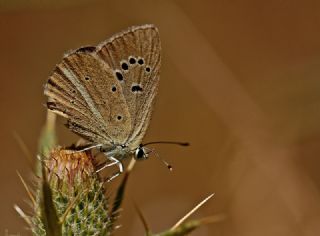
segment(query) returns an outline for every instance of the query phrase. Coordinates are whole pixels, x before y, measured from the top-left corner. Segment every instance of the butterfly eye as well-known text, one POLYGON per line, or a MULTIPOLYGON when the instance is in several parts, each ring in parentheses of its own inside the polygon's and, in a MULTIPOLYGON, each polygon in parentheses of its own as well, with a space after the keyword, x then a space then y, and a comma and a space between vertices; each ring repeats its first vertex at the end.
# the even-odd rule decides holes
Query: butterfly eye
POLYGON ((145 150, 141 147, 140 147, 136 149, 135 154, 134 156, 136 160, 143 160, 147 159, 148 156, 147 155, 145 152, 145 150))

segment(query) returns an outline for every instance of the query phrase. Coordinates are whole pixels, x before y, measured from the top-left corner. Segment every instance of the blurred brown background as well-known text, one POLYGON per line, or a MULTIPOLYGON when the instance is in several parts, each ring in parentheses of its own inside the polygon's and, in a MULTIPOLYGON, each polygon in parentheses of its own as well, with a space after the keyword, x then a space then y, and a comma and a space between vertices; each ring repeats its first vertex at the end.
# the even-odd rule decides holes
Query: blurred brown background
MULTIPOLYGON (((225 212, 227 219, 221 223, 204 226, 191 235, 277 235, 281 236, 320 235, 320 84, 320 2, 279 0, 266 1, 240 0, 216 1, 207 0, 193 1, 178 0, 172 1, 52 1, 1 1, 0 3, 0 63, 1 75, 0 98, 1 149, 0 168, 1 198, 0 233, 29 235, 24 223, 13 210, 14 202, 28 209, 24 201, 27 196, 16 174, 16 169, 27 179, 31 176, 28 162, 12 135, 14 131, 18 133, 35 157, 39 134, 45 118, 43 86, 49 74, 67 50, 90 44, 94 45, 130 25, 153 23, 159 27, 163 50, 163 60, 160 89, 152 122, 145 141, 166 140, 190 141, 193 145, 188 148, 160 145, 156 147, 160 155, 174 166, 174 172, 170 173, 159 161, 152 159, 137 165, 130 179, 121 220, 122 226, 115 235, 142 235, 144 231, 133 205, 135 201, 140 207, 152 229, 156 232, 169 228, 198 202, 211 193, 217 194, 192 217, 198 218, 225 212)), ((66 129, 61 118, 59 124, 59 142, 65 146, 78 139, 66 129)))

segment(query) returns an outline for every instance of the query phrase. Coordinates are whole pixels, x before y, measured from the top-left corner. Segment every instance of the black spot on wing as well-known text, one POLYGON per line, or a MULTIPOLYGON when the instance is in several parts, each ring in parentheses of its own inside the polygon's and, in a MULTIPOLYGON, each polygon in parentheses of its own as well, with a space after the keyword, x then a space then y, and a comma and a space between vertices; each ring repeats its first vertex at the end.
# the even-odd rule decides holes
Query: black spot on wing
POLYGON ((121 65, 121 68, 124 70, 128 70, 129 68, 128 64, 125 62, 124 61, 121 65))
POLYGON ((133 93, 134 92, 142 91, 142 87, 139 85, 133 85, 131 89, 133 93))
POLYGON ((117 70, 116 75, 117 79, 120 81, 124 80, 123 79, 123 75, 119 72, 117 70))

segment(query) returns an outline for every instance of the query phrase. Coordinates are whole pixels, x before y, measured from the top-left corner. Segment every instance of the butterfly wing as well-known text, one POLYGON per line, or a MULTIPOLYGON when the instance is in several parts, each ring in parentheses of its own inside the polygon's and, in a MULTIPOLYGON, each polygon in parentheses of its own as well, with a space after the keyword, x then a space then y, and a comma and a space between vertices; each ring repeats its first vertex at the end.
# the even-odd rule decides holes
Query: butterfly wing
POLYGON ((77 50, 64 57, 61 63, 57 65, 53 73, 50 77, 45 88, 45 93, 49 98, 47 105, 50 110, 67 118, 67 126, 74 132, 84 137, 94 143, 108 145, 122 143, 128 138, 131 127, 131 117, 123 95, 122 88, 119 82, 114 76, 113 70, 96 55, 95 47, 85 47, 77 50))
POLYGON ((97 55, 113 69, 113 73, 120 83, 129 111, 132 121, 131 130, 126 142, 134 147, 138 146, 141 142, 144 136, 150 121, 154 101, 157 91, 159 79, 161 56, 160 57, 161 47, 159 34, 156 27, 152 25, 144 25, 132 27, 127 30, 115 35, 108 40, 100 44, 97 48, 97 55))

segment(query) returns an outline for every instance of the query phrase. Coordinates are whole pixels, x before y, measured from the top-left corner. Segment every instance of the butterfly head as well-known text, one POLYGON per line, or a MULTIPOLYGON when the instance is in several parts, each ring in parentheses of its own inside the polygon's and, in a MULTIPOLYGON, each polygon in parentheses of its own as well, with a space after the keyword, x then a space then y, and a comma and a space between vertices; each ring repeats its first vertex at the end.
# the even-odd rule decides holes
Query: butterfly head
POLYGON ((134 153, 134 157, 135 159, 141 161, 139 160, 144 160, 148 159, 148 153, 146 149, 141 145, 137 148, 136 149, 134 153))

